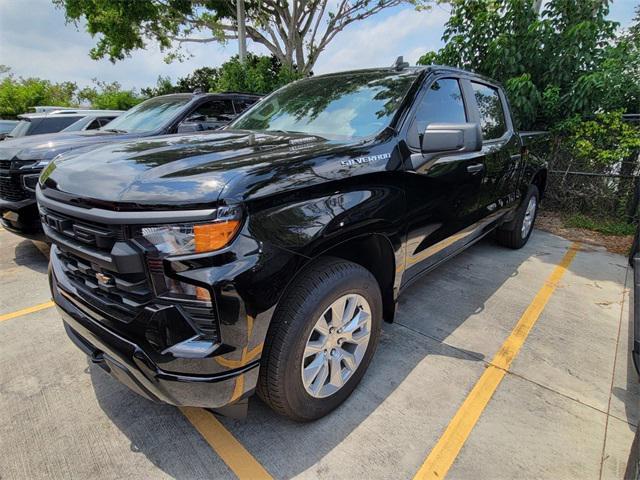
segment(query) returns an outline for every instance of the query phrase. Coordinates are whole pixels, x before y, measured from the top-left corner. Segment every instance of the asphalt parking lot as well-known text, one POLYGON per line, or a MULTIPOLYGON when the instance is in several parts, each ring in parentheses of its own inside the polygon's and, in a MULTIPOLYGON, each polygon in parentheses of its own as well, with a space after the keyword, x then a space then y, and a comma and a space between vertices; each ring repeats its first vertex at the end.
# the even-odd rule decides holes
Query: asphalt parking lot
POLYGON ((524 478, 575 479, 623 478, 636 448, 634 437, 640 416, 640 387, 629 356, 631 273, 624 257, 537 231, 524 249, 512 252, 485 240, 413 285, 400 300, 396 324, 386 325, 372 366, 352 397, 330 416, 311 424, 297 424, 276 416, 257 399, 252 399, 247 420, 216 417, 204 410, 178 408, 150 403, 133 393, 93 365, 68 340, 55 309, 51 307, 46 275, 46 249, 0 230, 0 478, 181 478, 245 478, 270 476, 274 478, 411 478, 418 475, 454 478, 524 478))

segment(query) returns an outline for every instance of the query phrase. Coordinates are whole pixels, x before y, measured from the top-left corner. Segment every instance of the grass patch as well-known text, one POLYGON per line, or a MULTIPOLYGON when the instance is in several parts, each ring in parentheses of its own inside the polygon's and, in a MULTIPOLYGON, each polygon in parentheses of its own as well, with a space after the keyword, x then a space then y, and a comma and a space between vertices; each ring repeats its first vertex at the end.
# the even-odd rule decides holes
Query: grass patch
POLYGON ((583 214, 575 214, 565 218, 564 222, 567 227, 587 229, 601 233, 605 235, 617 236, 634 235, 635 231, 635 226, 627 223, 613 220, 600 219, 587 216, 583 214))

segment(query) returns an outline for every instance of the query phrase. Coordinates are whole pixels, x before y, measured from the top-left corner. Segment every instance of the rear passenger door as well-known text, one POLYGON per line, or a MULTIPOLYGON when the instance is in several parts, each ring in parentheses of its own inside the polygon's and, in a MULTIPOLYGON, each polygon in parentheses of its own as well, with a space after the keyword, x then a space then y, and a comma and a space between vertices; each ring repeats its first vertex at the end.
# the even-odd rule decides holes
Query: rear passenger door
POLYGON ((472 80, 469 81, 482 131, 483 137, 483 144, 482 151, 485 170, 478 198, 478 209, 481 216, 497 216, 513 205, 516 200, 518 177, 521 159, 519 137, 515 134, 506 99, 502 90, 493 85, 472 80))

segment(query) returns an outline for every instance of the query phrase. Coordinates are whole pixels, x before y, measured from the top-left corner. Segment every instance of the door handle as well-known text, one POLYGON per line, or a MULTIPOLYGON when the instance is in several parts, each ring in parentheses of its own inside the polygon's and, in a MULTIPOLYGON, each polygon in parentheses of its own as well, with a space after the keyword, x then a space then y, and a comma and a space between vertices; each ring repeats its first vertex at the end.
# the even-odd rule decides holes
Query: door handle
POLYGON ((478 173, 484 170, 484 164, 480 163, 478 164, 476 164, 467 166, 467 170, 468 172, 473 174, 478 173))

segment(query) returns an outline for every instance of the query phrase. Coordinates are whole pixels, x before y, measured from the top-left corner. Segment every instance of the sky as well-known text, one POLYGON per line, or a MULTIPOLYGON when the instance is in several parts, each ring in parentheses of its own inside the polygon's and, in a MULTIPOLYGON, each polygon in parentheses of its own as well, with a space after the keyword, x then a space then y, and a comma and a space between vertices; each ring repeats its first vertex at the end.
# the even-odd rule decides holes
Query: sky
MULTIPOLYGON (((113 64, 107 60, 93 61, 88 54, 96 41, 82 28, 65 22, 64 12, 55 7, 50 0, 0 0, 0 64, 8 65, 17 76, 35 76, 56 81, 74 81, 81 87, 91 84, 93 77, 108 82, 117 81, 126 88, 139 88, 155 85, 158 75, 169 76, 172 80, 188 74, 198 67, 219 65, 237 52, 237 43, 231 40, 225 45, 215 44, 192 44, 188 48, 193 57, 183 62, 164 63, 164 54, 151 44, 147 49, 133 52, 131 57, 113 64)), ((445 23, 448 17, 448 6, 435 5, 430 11, 417 11, 409 5, 386 10, 377 15, 351 25, 338 35, 321 55, 314 69, 316 74, 349 69, 390 65, 399 54, 412 64, 425 52, 439 48, 445 23)), ((613 0, 610 17, 624 26, 630 23, 637 0, 613 0)), ((248 50, 255 53, 267 53, 263 47, 249 42, 248 50)))

